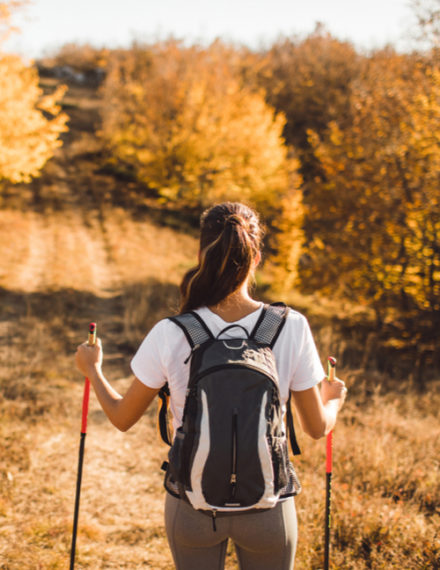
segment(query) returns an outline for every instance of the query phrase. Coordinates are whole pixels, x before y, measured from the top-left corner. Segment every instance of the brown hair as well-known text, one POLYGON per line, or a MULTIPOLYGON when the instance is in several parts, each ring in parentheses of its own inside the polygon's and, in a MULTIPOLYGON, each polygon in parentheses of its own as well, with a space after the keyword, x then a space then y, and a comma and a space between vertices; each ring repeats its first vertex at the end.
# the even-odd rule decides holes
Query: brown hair
POLYGON ((247 277, 261 248, 262 230, 258 216, 252 209, 241 203, 224 202, 207 210, 201 215, 200 254, 199 264, 186 273, 180 286, 181 298, 180 312, 183 313, 203 306, 215 305, 237 289, 247 277))

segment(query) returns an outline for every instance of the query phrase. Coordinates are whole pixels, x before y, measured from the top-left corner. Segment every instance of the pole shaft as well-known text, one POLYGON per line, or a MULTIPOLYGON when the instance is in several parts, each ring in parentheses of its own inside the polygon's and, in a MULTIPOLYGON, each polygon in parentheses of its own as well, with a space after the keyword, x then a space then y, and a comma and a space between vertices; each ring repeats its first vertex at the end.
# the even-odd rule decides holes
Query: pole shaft
POLYGON ((87 422, 89 402, 90 392, 90 380, 86 377, 85 379, 83 399, 82 415, 81 426, 81 434, 86 434, 87 430, 87 422))
MULTIPOLYGON (((331 431, 327 434, 326 441, 326 490, 325 513, 325 530, 324 553, 324 570, 329 570, 330 550, 331 526, 331 493, 332 471, 333 441, 333 431, 331 431)), ((328 357, 328 381, 331 382, 335 380, 335 373, 336 359, 332 357, 328 357)))
MULTIPOLYGON (((77 477, 76 488, 73 525, 71 549, 70 556, 70 570, 74 570, 76 549, 76 542, 78 525, 81 487, 85 444, 85 439, 87 432, 87 421, 89 405, 90 389, 90 381, 86 376, 85 380, 82 407, 81 430, 79 452, 77 477)), ((96 323, 91 322, 89 325, 88 344, 92 346, 96 343, 96 323)))
POLYGON ((326 440, 326 473, 331 473, 332 471, 332 464, 333 442, 333 431, 332 431, 328 433, 326 440))
POLYGON ((71 548, 70 566, 70 570, 74 569, 77 533, 79 513, 80 498, 82 475, 82 471, 84 455, 86 433, 81 433, 80 440, 78 463, 78 470, 77 479, 75 500, 74 517, 71 548))
POLYGON ((332 473, 327 471, 326 476, 326 499, 325 522, 325 538, 324 561, 324 570, 329 570, 330 539, 331 519, 331 485, 332 473))

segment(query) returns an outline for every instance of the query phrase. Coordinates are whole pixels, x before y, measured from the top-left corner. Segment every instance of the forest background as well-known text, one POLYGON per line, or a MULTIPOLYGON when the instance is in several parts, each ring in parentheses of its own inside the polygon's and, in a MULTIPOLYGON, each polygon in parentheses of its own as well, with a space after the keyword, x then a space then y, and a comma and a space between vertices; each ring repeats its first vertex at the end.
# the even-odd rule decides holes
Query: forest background
MULTIPOLYGON (((108 373, 121 391, 128 385, 130 357, 154 321, 177 310, 179 277, 196 262, 198 217, 206 206, 225 199, 245 201, 259 210, 266 226, 265 260, 257 276, 256 295, 265 301, 284 300, 309 317, 321 355, 336 354, 351 394, 335 435, 336 452, 332 554, 335 568, 440 568, 439 463, 438 459, 440 280, 440 133, 439 2, 413 2, 424 49, 400 54, 391 46, 365 54, 319 27, 305 38, 284 38, 259 51, 215 41, 207 47, 171 39, 118 50, 71 44, 33 64, 0 50, 0 406, 1 420, 0 568, 65 568, 69 550, 82 382, 72 367, 72 355, 90 320, 97 320, 106 348, 108 373)), ((78 566, 85 568, 172 568, 161 520, 162 501, 160 464, 167 451, 156 439, 152 413, 128 435, 115 434, 95 403, 91 416, 79 539, 78 566)), ((324 479, 322 442, 306 442, 299 467, 305 490, 297 502, 301 531, 297 566, 306 569, 322 567, 324 479)), ((12 31, 11 16, 22 2, 0 2, 0 32, 3 38, 12 31)), ((227 567, 234 568, 234 552, 229 550, 227 567)))

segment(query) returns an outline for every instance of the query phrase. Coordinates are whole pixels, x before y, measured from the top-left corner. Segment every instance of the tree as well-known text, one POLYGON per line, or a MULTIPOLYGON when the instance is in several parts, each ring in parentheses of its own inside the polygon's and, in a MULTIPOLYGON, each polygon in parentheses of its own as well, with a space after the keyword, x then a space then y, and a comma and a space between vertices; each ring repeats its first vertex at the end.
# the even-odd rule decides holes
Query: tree
POLYGON ((354 300, 371 304, 379 313, 391 308, 403 311, 414 309, 434 312, 440 309, 440 202, 438 197, 440 154, 438 139, 440 135, 440 93, 439 74, 414 56, 400 55, 385 49, 369 59, 352 95, 350 113, 345 117, 331 123, 328 134, 320 138, 314 131, 308 134, 321 170, 321 175, 316 178, 306 199, 307 256, 302 271, 303 286, 328 292, 338 292, 354 300))
POLYGON ((301 163, 301 171, 306 183, 315 176, 317 165, 311 152, 307 132, 312 130, 320 136, 324 134, 331 121, 337 121, 349 111, 352 86, 359 73, 361 58, 350 43, 335 39, 319 24, 314 33, 302 40, 286 38, 276 42, 266 54, 258 70, 259 83, 265 90, 268 103, 286 116, 286 124, 283 133, 288 144, 295 148, 301 163))
POLYGON ((289 177, 296 164, 288 159, 282 135, 285 122, 283 114, 277 114, 265 103, 263 94, 247 88, 241 79, 240 54, 217 41, 205 50, 195 46, 187 48, 175 40, 146 47, 134 46, 132 50, 119 54, 111 63, 103 91, 103 119, 102 136, 115 164, 123 165, 163 201, 199 208, 216 201, 227 199, 248 201, 267 213, 274 209, 279 210, 281 198, 289 188, 289 177))
MULTIPOLYGON (((24 181, 29 181, 32 176, 37 176, 42 167, 53 155, 56 148, 61 144, 59 136, 66 128, 67 116, 62 113, 57 103, 61 98, 64 91, 62 86, 49 95, 44 95, 39 86, 38 72, 32 67, 27 66, 19 56, 0 52, 0 181, 8 180, 14 183, 24 181)), ((7 31, 11 29, 10 19, 12 10, 22 3, 18 2, 1 2, 0 7, 0 30, 1 40, 6 37, 7 31)))

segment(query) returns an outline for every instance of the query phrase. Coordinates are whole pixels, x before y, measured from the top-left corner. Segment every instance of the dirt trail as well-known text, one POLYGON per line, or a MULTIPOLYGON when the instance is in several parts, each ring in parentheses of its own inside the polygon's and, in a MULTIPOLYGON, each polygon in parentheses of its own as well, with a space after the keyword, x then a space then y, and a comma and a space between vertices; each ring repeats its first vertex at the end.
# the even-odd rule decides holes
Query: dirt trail
MULTIPOLYGON (((147 416, 128 434, 120 434, 104 416, 93 393, 90 402, 89 422, 83 478, 77 568, 172 568, 162 523, 163 496, 160 464, 166 456, 166 449, 159 444, 156 436, 153 416, 147 416)), ((63 396, 68 402, 67 412, 60 426, 60 419, 36 424, 23 439, 28 448, 27 469, 19 464, 11 466, 6 474, 10 498, 5 507, 7 523, 0 528, 0 560, 7 569, 64 568, 69 552, 76 477, 83 381, 73 367, 73 345, 68 376, 74 382, 63 386, 63 396), (17 542, 4 541, 9 535, 17 542)), ((67 218, 64 212, 41 215, 31 212, 26 217, 26 233, 21 243, 16 243, 16 262, 12 263, 2 285, 10 291, 20 292, 20 299, 26 299, 29 295, 59 290, 85 291, 92 294, 91 314, 98 314, 106 332, 106 347, 107 371, 116 389, 124 392, 130 379, 127 375, 129 357, 124 354, 125 364, 121 366, 121 353, 116 340, 121 333, 121 273, 112 258, 108 242, 96 212, 70 210, 67 218), (88 225, 83 223, 87 215, 88 225)), ((10 320, 2 319, 2 327, 11 331, 17 328, 13 313, 10 320)))
MULTIPOLYGON (((0 285, 12 290, 28 293, 67 288, 89 291, 102 295, 118 287, 117 269, 109 263, 106 243, 97 221, 90 227, 84 226, 81 213, 73 210, 67 213, 55 213, 42 215, 29 211, 24 217, 26 224, 26 233, 18 239, 22 243, 8 244, 6 240, 2 242, 2 247, 19 249, 15 255, 15 263, 9 265, 9 269, 0 281, 0 285)), ((5 213, 0 211, 0 225, 5 213)))
MULTIPOLYGON (((159 444, 155 433, 154 416, 147 416, 128 434, 119 433, 104 416, 93 392, 90 403, 89 422, 83 478, 77 568, 172 568, 162 523, 163 497, 160 464, 166 456, 166 449, 159 444)), ((62 397, 67 400, 65 417, 36 423, 25 435, 20 427, 14 428, 26 454, 26 465, 13 463, 5 474, 4 481, 8 488, 9 499, 3 506, 6 522, 0 520, 0 567, 9 569, 66 568, 70 546, 78 452, 83 380, 73 369, 73 344, 68 374, 69 384, 63 384, 62 397)), ((68 216, 57 212, 41 215, 32 211, 25 216, 26 231, 21 240, 9 247, 15 247, 14 259, 0 284, 9 291, 8 302, 15 293, 20 303, 35 294, 61 291, 84 291, 93 295, 90 307, 92 315, 98 314, 106 332, 106 346, 107 372, 115 387, 123 393, 131 378, 127 375, 129 356, 121 353, 117 340, 121 333, 121 273, 112 258, 108 242, 97 214, 76 209, 70 211, 68 216)), ((18 327, 12 305, 11 317, 0 319, 3 329, 13 336, 18 327)), ((33 308, 28 323, 35 323, 34 313, 40 309, 33 308)), ((35 376, 35 382, 46 381, 35 376)), ((63 366, 68 371, 67 361, 63 366)))

